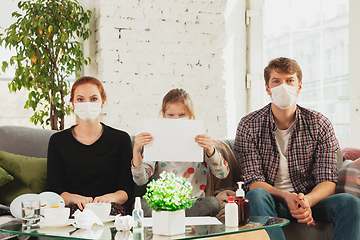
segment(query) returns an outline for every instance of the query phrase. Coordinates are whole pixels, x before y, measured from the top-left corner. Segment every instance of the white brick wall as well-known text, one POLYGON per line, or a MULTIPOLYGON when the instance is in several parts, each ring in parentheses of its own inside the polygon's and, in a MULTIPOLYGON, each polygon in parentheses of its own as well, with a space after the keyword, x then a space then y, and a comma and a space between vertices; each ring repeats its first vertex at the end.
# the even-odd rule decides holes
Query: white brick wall
MULTIPOLYGON (((115 0, 94 0, 95 32, 97 77, 104 82, 105 89, 108 95, 108 102, 103 120, 107 124, 126 131, 130 134, 137 134, 143 131, 143 123, 145 118, 158 118, 162 99, 165 94, 172 88, 183 88, 190 94, 195 106, 196 117, 205 121, 206 133, 215 138, 221 139, 227 137, 228 119, 226 111, 227 107, 224 75, 225 71, 223 53, 227 42, 225 12, 228 2, 244 2, 245 0, 130 0, 123 1, 115 0)), ((237 76, 239 80, 244 76, 237 76)), ((245 42, 245 36, 242 41, 245 42)))

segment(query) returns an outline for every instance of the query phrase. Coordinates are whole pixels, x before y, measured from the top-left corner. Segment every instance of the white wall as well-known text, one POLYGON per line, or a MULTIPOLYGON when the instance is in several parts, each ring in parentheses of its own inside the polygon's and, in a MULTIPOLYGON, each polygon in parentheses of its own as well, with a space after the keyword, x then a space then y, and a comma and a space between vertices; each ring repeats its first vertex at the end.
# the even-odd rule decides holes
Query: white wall
POLYGON ((94 12, 92 26, 95 36, 87 46, 91 52, 95 52, 95 58, 90 69, 84 72, 96 76, 103 81, 108 97, 108 102, 103 119, 105 123, 124 130, 131 134, 137 134, 143 131, 143 121, 147 118, 157 118, 163 96, 172 88, 184 88, 191 96, 195 106, 197 120, 202 118, 205 122, 206 133, 215 138, 224 138, 235 129, 240 116, 236 113, 242 111, 241 115, 245 114, 243 103, 238 102, 239 98, 246 96, 244 86, 246 37, 244 22, 241 18, 245 7, 245 0, 231 0, 227 1, 209 0, 129 0, 125 1, 111 0, 92 0, 85 5, 94 12), (230 63, 233 67, 225 67, 225 62, 230 63), (230 113, 230 118, 227 114, 227 106, 230 113))

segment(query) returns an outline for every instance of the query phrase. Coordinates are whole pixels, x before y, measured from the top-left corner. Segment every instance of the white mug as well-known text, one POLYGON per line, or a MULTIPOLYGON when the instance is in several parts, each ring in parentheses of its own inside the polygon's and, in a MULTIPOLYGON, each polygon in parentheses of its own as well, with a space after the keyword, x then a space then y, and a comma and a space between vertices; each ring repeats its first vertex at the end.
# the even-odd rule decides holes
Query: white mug
POLYGON ((89 203, 85 205, 85 209, 89 209, 93 211, 100 219, 100 220, 104 220, 108 219, 111 211, 111 203, 89 203))
POLYGON ((66 207, 67 208, 48 208, 44 209, 44 216, 45 220, 47 223, 56 224, 60 224, 64 223, 69 219, 70 213, 70 208, 66 207))

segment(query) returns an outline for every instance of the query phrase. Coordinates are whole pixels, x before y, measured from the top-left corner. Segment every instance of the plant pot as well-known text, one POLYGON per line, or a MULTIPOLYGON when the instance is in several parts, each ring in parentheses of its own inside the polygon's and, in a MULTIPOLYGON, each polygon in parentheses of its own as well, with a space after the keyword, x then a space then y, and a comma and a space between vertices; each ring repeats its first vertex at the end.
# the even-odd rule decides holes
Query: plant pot
POLYGON ((185 233, 185 210, 180 210, 178 211, 162 211, 158 212, 152 211, 153 230, 153 234, 171 236, 185 233))

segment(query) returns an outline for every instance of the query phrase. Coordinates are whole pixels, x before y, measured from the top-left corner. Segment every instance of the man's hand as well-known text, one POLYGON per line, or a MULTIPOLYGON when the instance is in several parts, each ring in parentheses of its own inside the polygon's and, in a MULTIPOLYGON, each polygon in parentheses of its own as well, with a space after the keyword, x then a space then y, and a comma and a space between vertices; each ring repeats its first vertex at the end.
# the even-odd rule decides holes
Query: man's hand
POLYGON ((311 208, 307 200, 306 196, 302 193, 297 194, 295 193, 290 193, 288 198, 286 200, 289 209, 292 216, 297 219, 299 223, 305 223, 309 226, 315 226, 315 222, 312 216, 312 213, 311 208))

